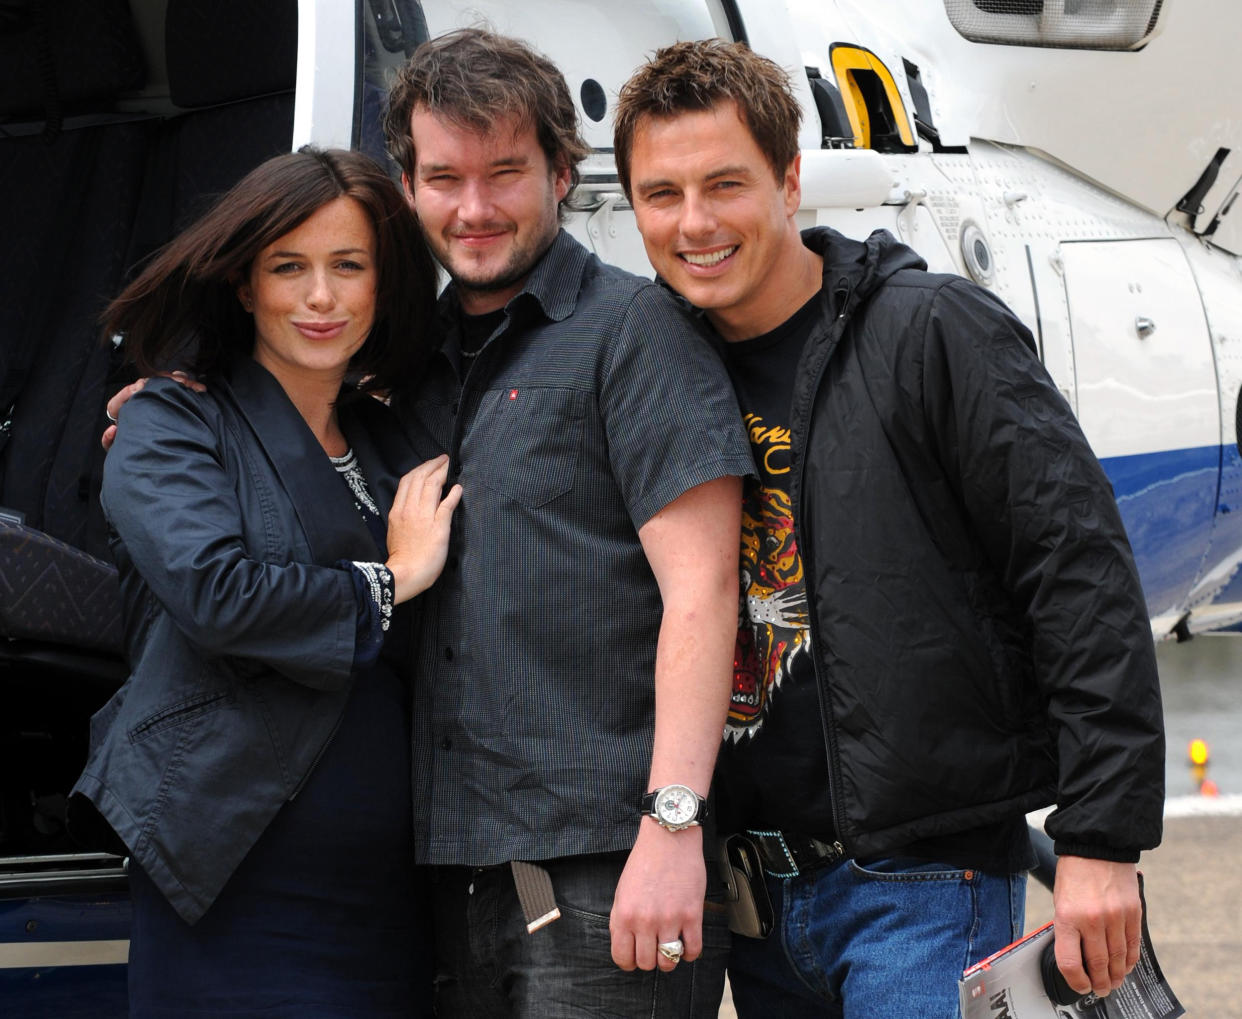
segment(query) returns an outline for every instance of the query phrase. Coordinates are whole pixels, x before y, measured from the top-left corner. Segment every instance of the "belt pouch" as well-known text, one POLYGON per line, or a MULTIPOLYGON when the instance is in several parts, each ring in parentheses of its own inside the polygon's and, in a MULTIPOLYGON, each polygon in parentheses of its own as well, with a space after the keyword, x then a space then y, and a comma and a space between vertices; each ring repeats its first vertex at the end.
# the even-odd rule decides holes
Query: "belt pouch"
POLYGON ((766 938, 770 934, 773 924, 773 912, 766 884, 766 877, 757 848, 744 833, 737 833, 720 840, 719 858, 721 874, 726 886, 726 900, 730 930, 737 935, 758 939, 766 938))

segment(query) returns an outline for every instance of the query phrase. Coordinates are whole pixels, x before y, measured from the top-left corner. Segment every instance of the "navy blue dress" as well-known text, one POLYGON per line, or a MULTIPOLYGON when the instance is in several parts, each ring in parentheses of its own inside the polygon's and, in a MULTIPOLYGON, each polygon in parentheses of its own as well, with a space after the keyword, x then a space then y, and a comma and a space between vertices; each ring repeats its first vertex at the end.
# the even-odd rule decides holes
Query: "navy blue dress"
MULTIPOLYGON (((131 1019, 168 1019, 197 1016, 279 1019, 391 1019, 431 1015, 431 950, 421 878, 413 864, 410 764, 409 692, 394 662, 408 661, 402 639, 408 628, 395 621, 378 662, 358 674, 338 728, 300 792, 285 804, 197 925, 186 925, 138 865, 130 863, 133 922, 129 969, 131 1019)), ((383 525, 367 498, 359 506, 372 529, 383 525)))

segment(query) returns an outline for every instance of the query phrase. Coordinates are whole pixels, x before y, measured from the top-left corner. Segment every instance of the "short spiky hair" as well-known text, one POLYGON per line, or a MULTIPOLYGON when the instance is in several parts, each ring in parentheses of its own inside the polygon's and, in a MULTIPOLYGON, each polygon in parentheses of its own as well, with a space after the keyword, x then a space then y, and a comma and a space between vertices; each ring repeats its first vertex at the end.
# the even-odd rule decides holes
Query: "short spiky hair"
POLYGON ((787 73, 774 62, 751 51, 745 44, 710 39, 678 43, 660 50, 627 81, 620 91, 614 122, 614 145, 618 175, 626 196, 631 196, 630 161, 636 128, 644 117, 671 118, 686 112, 707 111, 720 104, 733 101, 742 120, 771 165, 778 182, 798 154, 798 132, 802 114, 787 73))
POLYGON ((417 106, 459 125, 486 132, 504 117, 515 116, 520 127, 533 126, 540 146, 554 170, 566 166, 571 174, 571 191, 579 182, 578 164, 592 151, 579 133, 577 114, 564 76, 552 62, 520 41, 478 28, 468 28, 445 34, 420 45, 399 72, 391 88, 383 124, 388 150, 411 181, 415 178, 416 156, 410 131, 411 116, 417 106))

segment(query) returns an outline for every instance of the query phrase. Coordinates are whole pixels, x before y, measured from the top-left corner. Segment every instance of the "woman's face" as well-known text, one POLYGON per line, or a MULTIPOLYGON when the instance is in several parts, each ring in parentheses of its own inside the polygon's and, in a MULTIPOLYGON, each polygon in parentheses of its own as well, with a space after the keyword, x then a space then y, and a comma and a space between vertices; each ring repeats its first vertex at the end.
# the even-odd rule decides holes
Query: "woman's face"
POLYGON ((340 197, 321 207, 302 224, 263 249, 254 260, 247 281, 238 286, 238 296, 246 310, 253 314, 255 326, 254 358, 285 385, 319 378, 342 379, 349 361, 367 339, 375 319, 378 273, 375 232, 363 207, 353 198, 340 197))

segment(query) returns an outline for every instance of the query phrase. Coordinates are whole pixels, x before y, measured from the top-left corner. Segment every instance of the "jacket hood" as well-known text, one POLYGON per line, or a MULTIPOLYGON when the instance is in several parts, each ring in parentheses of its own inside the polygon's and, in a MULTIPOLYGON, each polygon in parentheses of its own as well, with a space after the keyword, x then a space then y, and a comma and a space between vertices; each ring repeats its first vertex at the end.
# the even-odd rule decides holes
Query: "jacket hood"
POLYGON ((903 269, 926 270, 926 262, 913 250, 897 240, 886 230, 876 230, 864 240, 854 240, 826 226, 804 230, 801 235, 805 246, 823 258, 824 291, 839 303, 842 290, 847 291, 846 306, 833 309, 838 316, 869 296, 886 280, 903 269))

